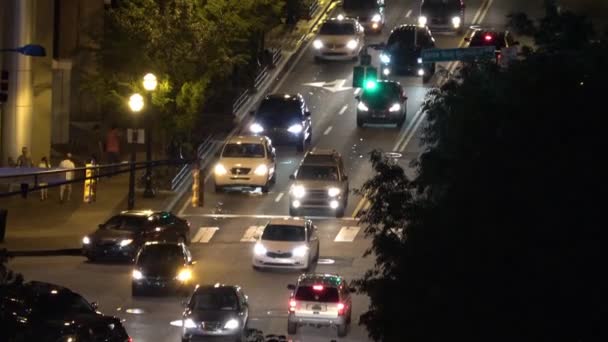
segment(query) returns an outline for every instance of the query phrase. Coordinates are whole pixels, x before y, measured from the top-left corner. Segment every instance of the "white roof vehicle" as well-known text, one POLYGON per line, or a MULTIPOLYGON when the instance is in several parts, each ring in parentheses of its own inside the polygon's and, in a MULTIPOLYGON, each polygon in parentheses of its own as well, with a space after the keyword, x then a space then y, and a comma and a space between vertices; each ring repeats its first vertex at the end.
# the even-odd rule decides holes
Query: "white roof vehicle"
POLYGON ((328 19, 322 24, 316 39, 313 42, 313 47, 315 51, 315 60, 318 61, 322 59, 329 60, 356 60, 364 46, 364 28, 356 19, 340 17, 328 19))

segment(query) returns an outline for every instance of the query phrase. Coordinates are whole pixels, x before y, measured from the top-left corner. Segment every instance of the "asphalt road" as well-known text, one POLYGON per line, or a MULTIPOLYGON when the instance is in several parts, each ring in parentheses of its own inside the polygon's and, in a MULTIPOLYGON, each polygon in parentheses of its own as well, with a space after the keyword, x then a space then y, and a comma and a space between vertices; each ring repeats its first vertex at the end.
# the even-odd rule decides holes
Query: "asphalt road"
MULTIPOLYGON (((303 154, 295 152, 295 148, 279 146, 277 150, 278 158, 278 181, 267 195, 260 192, 214 194, 211 181, 206 183, 205 206, 201 208, 190 208, 185 200, 178 206, 178 213, 192 222, 193 234, 192 250, 196 261, 195 272, 199 283, 228 283, 241 285, 250 298, 253 317, 249 326, 261 329, 266 333, 286 333, 286 313, 289 293, 285 286, 296 279, 298 272, 256 272, 251 267, 252 242, 247 240, 271 217, 288 216, 288 203, 289 175, 294 172, 303 154)), ((311 109, 313 124, 313 138, 311 146, 322 148, 333 148, 344 156, 351 188, 358 188, 370 175, 370 167, 367 161, 368 153, 374 149, 402 152, 401 162, 405 165, 420 153, 418 129, 424 122, 424 115, 419 109, 427 90, 419 77, 402 77, 398 79, 404 87, 409 98, 407 106, 408 119, 402 129, 388 126, 356 128, 354 91, 351 87, 353 62, 329 62, 315 65, 310 45, 273 92, 282 93, 302 93, 311 109), (308 85, 317 82, 326 82, 323 87, 308 85)), ((172 326, 171 322, 179 319, 182 311, 181 299, 176 297, 131 299, 130 288, 131 265, 90 264, 80 257, 17 258, 10 265, 29 279, 48 281, 64 285, 82 293, 90 300, 99 302, 101 311, 124 318, 127 329, 135 341, 179 341, 180 328, 172 326)), ((370 245, 355 217, 366 204, 361 198, 351 195, 345 217, 339 220, 324 212, 309 212, 319 229, 321 246, 320 262, 315 269, 319 272, 339 273, 349 280, 360 276, 373 264, 373 260, 361 256, 370 245)), ((540 5, 526 0, 477 0, 467 2, 466 25, 479 24, 499 28, 504 25, 506 14, 516 10, 537 13, 540 5)), ((418 1, 387 0, 388 23, 383 35, 369 39, 375 41, 385 40, 392 27, 404 23, 415 23, 418 13, 418 1)), ((327 329, 303 328, 293 337, 293 341, 326 341, 336 339, 335 330, 327 329)), ((436 35, 437 45, 443 48, 453 48, 463 43, 462 36, 436 35)), ((354 341, 368 341, 366 330, 354 323, 348 336, 341 340, 354 341)), ((355 296, 353 318, 358 317, 367 308, 367 297, 355 296)), ((373 63, 377 64, 377 52, 373 52, 373 63)), ((444 64, 447 69, 454 64, 444 64)))

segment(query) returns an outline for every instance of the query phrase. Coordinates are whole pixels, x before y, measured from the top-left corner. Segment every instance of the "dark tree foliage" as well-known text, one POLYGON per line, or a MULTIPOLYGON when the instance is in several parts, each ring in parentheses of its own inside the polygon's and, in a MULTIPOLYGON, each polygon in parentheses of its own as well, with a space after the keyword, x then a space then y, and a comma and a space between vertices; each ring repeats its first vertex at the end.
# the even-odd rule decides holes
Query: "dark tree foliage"
MULTIPOLYGON (((371 304, 360 320, 375 341, 606 341, 606 301, 603 294, 608 288, 605 269, 604 199, 606 194, 604 159, 605 150, 606 82, 608 78, 608 44, 604 41, 581 41, 574 50, 564 42, 553 40, 550 48, 543 48, 506 69, 491 65, 469 65, 463 67, 459 77, 430 92, 425 105, 428 123, 423 132, 425 151, 414 165, 417 171, 416 179, 409 180, 401 167, 378 152, 372 154, 371 161, 376 173, 359 191, 370 196, 371 206, 362 218, 366 234, 373 238, 369 253, 376 258, 375 266, 356 282, 359 291, 371 298, 371 304)), ((571 32, 555 32, 554 37, 572 38, 571 32)), ((562 29, 571 30, 571 25, 556 25, 562 29)))

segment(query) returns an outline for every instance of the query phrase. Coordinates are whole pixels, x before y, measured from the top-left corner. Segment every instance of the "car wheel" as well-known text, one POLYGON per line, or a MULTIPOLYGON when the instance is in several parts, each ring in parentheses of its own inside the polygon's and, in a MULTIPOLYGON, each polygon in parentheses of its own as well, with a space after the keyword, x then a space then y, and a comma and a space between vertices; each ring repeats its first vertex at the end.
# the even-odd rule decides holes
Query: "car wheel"
POLYGON ((295 216, 299 216, 299 214, 298 210, 290 206, 289 211, 289 215, 295 217, 295 216))
POLYGON ((184 342, 191 342, 191 339, 182 337, 181 341, 184 342))
POLYGON ((308 137, 306 139, 306 143, 309 143, 310 144, 312 140, 312 129, 309 133, 308 137))
POLYGON ((316 56, 314 58, 314 62, 317 63, 317 64, 322 62, 322 59, 320 57, 316 56))
POLYGON ((337 326, 337 333, 338 337, 345 337, 347 334, 348 326, 346 323, 337 326))
POLYGON ((277 175, 276 174, 276 170, 273 174, 273 175, 270 180, 270 184, 274 184, 272 185, 276 184, 277 175))
POLYGON ((262 194, 263 193, 268 193, 269 191, 269 184, 267 183, 266 185, 261 187, 262 194))
POLYGON ((177 243, 182 243, 187 244, 187 240, 186 240, 185 236, 181 235, 179 235, 176 240, 177 240, 177 243))
POLYGON ((138 287, 133 284, 132 285, 132 297, 137 297, 142 295, 142 289, 138 287))
POLYGON ((430 80, 432 76, 433 75, 429 73, 431 72, 424 72, 426 73, 422 76, 422 80, 424 84, 428 83, 430 80))
POLYGON ((263 271, 263 268, 259 266, 252 265, 252 268, 256 271, 263 271))
POLYGON ((224 187, 219 185, 215 184, 215 193, 223 193, 224 191, 224 187))
POLYGON ((397 123, 397 127, 400 128, 401 128, 406 121, 406 116, 407 115, 403 114, 402 119, 401 117, 397 123))
POLYGON ((305 140, 303 139, 302 141, 297 143, 296 146, 297 152, 303 152, 305 148, 305 140))
POLYGON ((97 258, 93 255, 86 255, 87 258, 89 262, 93 263, 97 261, 97 258))
POLYGON ((338 218, 340 218, 344 216, 345 211, 345 207, 342 207, 336 211, 335 216, 338 218))
POLYGON ((288 324, 287 329, 288 334, 293 335, 297 334, 297 323, 295 322, 289 322, 288 320, 288 324))
POLYGON ((356 121, 357 127, 362 128, 364 124, 364 120, 359 116, 357 116, 356 121))

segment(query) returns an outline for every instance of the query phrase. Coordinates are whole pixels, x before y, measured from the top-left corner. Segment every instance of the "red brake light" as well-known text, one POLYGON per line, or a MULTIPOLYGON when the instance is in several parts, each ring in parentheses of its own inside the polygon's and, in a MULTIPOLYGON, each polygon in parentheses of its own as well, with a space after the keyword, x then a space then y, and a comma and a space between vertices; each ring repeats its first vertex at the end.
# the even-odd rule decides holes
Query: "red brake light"
POLYGON ((133 342, 133 340, 130 336, 128 339, 128 342, 133 342))
POLYGON ((339 315, 343 315, 344 313, 345 305, 342 303, 338 303, 337 307, 338 309, 338 313, 339 315))
POLYGON ((296 305, 296 301, 292 299, 291 301, 290 299, 289 306, 289 310, 291 311, 295 311, 296 305))
POLYGON ((321 285, 313 285, 313 290, 317 291, 321 291, 323 290, 323 286, 321 285))
POLYGON ((486 41, 490 41, 492 40, 492 36, 488 34, 487 35, 486 34, 484 38, 486 41))

